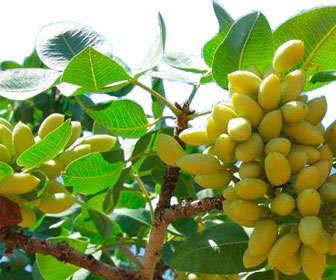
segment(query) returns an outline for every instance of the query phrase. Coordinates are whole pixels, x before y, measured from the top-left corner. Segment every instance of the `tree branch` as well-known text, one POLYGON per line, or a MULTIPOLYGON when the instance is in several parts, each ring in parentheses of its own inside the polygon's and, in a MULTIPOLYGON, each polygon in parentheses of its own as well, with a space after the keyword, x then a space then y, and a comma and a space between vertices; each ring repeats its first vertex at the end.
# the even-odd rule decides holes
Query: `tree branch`
POLYGON ((12 229, 8 228, 0 229, 0 241, 4 243, 7 248, 20 248, 29 253, 39 253, 52 256, 60 261, 72 264, 78 267, 84 268, 96 275, 109 280, 131 280, 137 279, 135 273, 112 267, 95 259, 92 255, 88 255, 81 253, 74 249, 64 242, 58 243, 28 236, 20 232, 16 232, 12 229))

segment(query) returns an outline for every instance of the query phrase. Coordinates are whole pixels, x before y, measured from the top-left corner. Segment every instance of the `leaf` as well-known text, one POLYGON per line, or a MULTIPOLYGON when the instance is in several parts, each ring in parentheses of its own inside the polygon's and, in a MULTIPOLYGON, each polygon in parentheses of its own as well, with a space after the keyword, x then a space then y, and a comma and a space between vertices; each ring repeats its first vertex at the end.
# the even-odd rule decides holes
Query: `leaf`
POLYGON ((207 66, 203 61, 202 59, 193 55, 189 55, 182 53, 177 52, 175 53, 166 53, 163 59, 166 63, 175 68, 189 72, 198 73, 204 73, 208 71, 209 70, 207 66))
POLYGON ((103 213, 100 212, 93 209, 88 209, 89 214, 96 227, 98 231, 104 239, 108 239, 113 233, 113 224, 111 220, 108 216, 103 213))
POLYGON ((148 122, 145 114, 141 106, 135 102, 130 100, 125 99, 121 100, 114 100, 107 103, 95 105, 88 98, 84 96, 78 96, 77 99, 88 115, 93 119, 100 125, 110 130, 113 134, 121 136, 128 138, 137 138, 145 134, 148 126, 148 122))
POLYGON ((271 65, 273 52, 272 39, 272 31, 264 15, 259 12, 254 12, 241 18, 235 22, 229 31, 225 39, 217 49, 214 58, 212 66, 212 71, 214 79, 222 88, 227 89, 228 87, 228 83, 227 74, 236 70, 246 69, 250 66, 255 66, 262 72, 267 66, 271 65))
POLYGON ((310 79, 310 82, 314 84, 320 82, 328 82, 335 81, 336 79, 336 72, 335 70, 332 70, 328 71, 324 71, 318 72, 312 75, 310 79))
POLYGON ((199 234, 194 234, 184 242, 175 243, 169 242, 167 243, 163 252, 163 260, 174 269, 183 271, 207 273, 212 274, 233 274, 246 271, 242 262, 243 253, 247 247, 248 237, 242 228, 233 223, 224 223, 210 228, 199 234))
POLYGON ((0 181, 6 177, 13 174, 14 172, 13 168, 9 165, 7 163, 3 162, 0 161, 0 181))
POLYGON ((141 192, 136 191, 132 190, 133 191, 123 190, 125 191, 121 191, 116 205, 115 208, 121 208, 136 209, 145 207, 146 201, 146 200, 141 192))
MULTIPOLYGON (((268 271, 257 272, 250 275, 245 279, 247 280, 272 280, 274 279, 274 275, 272 270, 268 270, 268 271)), ((296 275, 292 276, 285 275, 279 272, 279 280, 308 280, 308 278, 304 276, 304 275, 302 272, 296 275)))
POLYGON ((36 187, 31 191, 27 193, 20 195, 20 196, 26 200, 30 201, 35 200, 38 198, 46 191, 49 180, 47 176, 43 173, 39 171, 35 171, 30 173, 39 179, 40 179, 40 182, 37 187, 36 187))
MULTIPOLYGON (((334 51, 334 46, 336 43, 336 7, 334 6, 317 8, 303 12, 291 18, 287 21, 281 24, 274 32, 274 45, 276 48, 281 44, 290 39, 299 39, 303 41, 305 46, 305 50, 302 67, 307 69, 307 76, 310 76, 320 71, 334 69, 336 62, 336 57, 333 55, 334 51)), ((326 84, 311 84, 307 83, 305 90, 308 91, 326 84)))
POLYGON ((94 153, 84 156, 74 161, 68 165, 62 177, 66 186, 73 186, 73 193, 88 194, 93 194, 112 186, 116 183, 119 177, 123 167, 123 163, 121 162, 111 163, 104 159, 103 155, 99 153, 94 153))
MULTIPOLYGON (((55 258, 47 255, 40 254, 36 254, 36 259, 39 270, 41 274, 45 280, 55 280, 66 279, 78 270, 80 268, 73 265, 67 264, 63 262, 59 261, 55 258)), ((59 242, 66 242, 70 246, 75 249, 83 253, 87 249, 88 242, 78 239, 74 239, 67 237, 57 237, 55 238, 49 238, 48 241, 59 242)))
POLYGON ((73 57, 63 72, 62 81, 81 86, 85 89, 94 91, 98 91, 105 86, 113 83, 130 79, 131 77, 123 67, 111 58, 100 53, 90 47, 86 47, 82 52, 73 57))
POLYGON ((23 63, 23 67, 28 68, 43 68, 43 64, 39 57, 38 56, 36 50, 34 50, 29 56, 25 58, 23 63))
POLYGON ((56 129, 50 133, 43 139, 32 146, 23 152, 17 159, 17 164, 26 168, 30 168, 37 167, 43 163, 54 158, 63 150, 71 136, 71 129, 70 120, 67 120, 60 126, 56 129))
POLYGON ((104 37, 98 34, 90 28, 82 24, 70 22, 60 22, 51 24, 44 27, 42 29, 38 34, 36 40, 36 50, 39 57, 45 65, 52 69, 60 70, 60 71, 64 70, 69 61, 88 46, 90 46, 100 52, 106 54, 111 54, 111 45, 107 43, 104 37))
POLYGON ((168 230, 176 234, 176 235, 185 236, 189 236, 193 234, 197 231, 197 223, 191 218, 183 218, 174 222, 168 226, 168 230))
POLYGON ((3 71, 0 71, 0 95, 8 99, 15 100, 23 100, 31 98, 39 94, 53 86, 56 82, 60 75, 57 71, 45 69, 27 68, 23 68, 19 69, 11 69, 3 71))
POLYGON ((221 3, 221 1, 217 0, 213 0, 213 8, 219 24, 220 31, 224 31, 229 29, 233 22, 234 21, 228 12, 226 11, 221 3))
MULTIPOLYGON (((153 117, 156 119, 161 118, 163 115, 163 113, 165 105, 161 103, 161 102, 151 95, 152 103, 152 107, 153 117)), ((163 80, 159 78, 152 77, 151 80, 152 89, 154 90, 162 96, 165 97, 165 93, 164 84, 163 80)))
POLYGON ((0 66, 1 70, 14 69, 18 68, 22 68, 22 66, 14 61, 4 61, 2 62, 1 62, 0 66))
POLYGON ((149 71, 145 74, 152 77, 153 77, 171 81, 180 82, 189 84, 193 84, 192 85, 196 83, 196 80, 191 80, 191 79, 180 74, 175 72, 171 72, 155 71, 149 71))
POLYGON ((142 208, 138 209, 128 209, 124 208, 122 209, 115 209, 114 212, 109 215, 112 219, 116 221, 124 232, 131 236, 136 236, 141 228, 144 226, 150 226, 150 214, 148 210, 142 208))
POLYGON ((144 70, 150 69, 154 67, 159 63, 163 56, 165 47, 166 35, 166 30, 164 21, 160 12, 158 15, 158 22, 160 30, 160 32, 155 42, 150 49, 143 63, 141 68, 144 70))

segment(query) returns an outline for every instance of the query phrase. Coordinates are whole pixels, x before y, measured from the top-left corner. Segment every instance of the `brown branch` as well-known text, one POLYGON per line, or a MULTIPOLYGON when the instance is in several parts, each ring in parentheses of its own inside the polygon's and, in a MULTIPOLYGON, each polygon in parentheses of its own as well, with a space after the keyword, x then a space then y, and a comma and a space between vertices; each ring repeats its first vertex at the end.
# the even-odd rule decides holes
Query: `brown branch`
POLYGON ((0 241, 4 243, 9 248, 20 248, 29 253, 39 253, 52 256, 60 261, 72 264, 78 267, 84 268, 96 275, 104 278, 108 280, 133 280, 138 279, 134 272, 124 270, 112 267, 95 259, 92 255, 88 255, 81 253, 74 249, 64 242, 60 242, 58 243, 28 236, 20 232, 16 232, 12 229, 8 228, 0 229, 0 241))

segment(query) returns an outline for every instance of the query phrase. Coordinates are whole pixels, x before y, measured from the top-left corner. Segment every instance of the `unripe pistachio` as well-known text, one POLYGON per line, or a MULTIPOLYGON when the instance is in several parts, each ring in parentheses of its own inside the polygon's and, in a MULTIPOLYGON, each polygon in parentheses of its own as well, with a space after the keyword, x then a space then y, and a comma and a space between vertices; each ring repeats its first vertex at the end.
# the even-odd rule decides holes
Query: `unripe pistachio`
POLYGON ((201 175, 215 173, 221 171, 221 169, 220 162, 214 156, 205 154, 198 154, 194 153, 196 154, 188 154, 181 157, 176 161, 176 165, 183 170, 188 173, 192 174, 201 175))
POLYGON ((276 110, 271 112, 267 113, 261 121, 258 128, 259 133, 263 139, 264 141, 268 141, 273 138, 275 138, 279 136, 283 126, 283 122, 281 112, 280 110, 276 110))
POLYGON ((324 142, 323 135, 310 124, 309 122, 305 121, 301 121, 301 122, 290 124, 285 125, 284 128, 284 133, 290 138, 296 142, 300 144, 309 145, 318 145, 323 143, 324 142))
POLYGON ((117 140, 116 137, 109 135, 102 134, 98 135, 94 135, 83 139, 79 144, 89 144, 91 147, 91 152, 105 152, 109 151, 113 148, 116 143, 117 140))
POLYGON ((306 216, 300 220, 299 227, 298 227, 300 239, 305 245, 309 245, 310 246, 316 243, 320 238, 322 234, 323 229, 321 220, 318 217, 314 216, 306 216))
POLYGON ((274 138, 269 141, 265 146, 265 154, 269 154, 271 152, 277 152, 282 154, 286 156, 289 152, 291 147, 291 143, 287 138, 279 137, 278 138, 274 138))
POLYGON ((235 150, 235 157, 239 160, 243 162, 249 162, 254 160, 261 156, 263 153, 264 145, 263 141, 259 135, 260 134, 254 133, 253 133, 251 137, 246 141, 238 144, 235 150))
POLYGON ((6 177, 0 181, 0 193, 3 194, 20 194, 27 193, 36 188, 40 182, 40 179, 30 174, 26 173, 15 173, 6 177))
POLYGON ((285 78, 281 85, 281 96, 280 103, 283 104, 292 101, 296 100, 304 88, 306 80, 304 70, 300 69, 289 73, 285 78))
POLYGON ((310 122, 312 125, 316 125, 320 123, 324 117, 327 111, 327 104, 326 99, 323 95, 322 97, 315 98, 309 101, 307 105, 308 105, 308 113, 306 117, 306 120, 310 122))
POLYGON ((319 212, 321 204, 321 198, 319 194, 315 189, 309 188, 310 189, 305 189, 300 192, 297 198, 297 206, 302 216, 316 216, 319 212))
POLYGON ((268 76, 262 81, 258 95, 258 102, 264 110, 273 110, 277 108, 280 101, 280 80, 277 75, 273 74, 271 74, 268 76))
POLYGON ((38 131, 38 136, 42 139, 46 136, 51 132, 57 128, 63 123, 64 119, 64 115, 56 113, 49 115, 42 123, 38 131))
POLYGON ((280 72, 284 72, 288 71, 293 67, 298 64, 303 57, 304 49, 304 45, 302 41, 300 40, 289 40, 284 43, 277 48, 273 58, 273 67, 276 71, 280 72))
POLYGON ((72 145, 80 136, 82 131, 82 127, 80 122, 75 121, 71 121, 71 135, 69 140, 66 146, 66 148, 72 145))
POLYGON ((285 122, 290 123, 294 123, 299 122, 305 119, 308 113, 308 107, 306 103, 299 101, 291 101, 289 102, 284 104, 281 108, 281 109, 285 122))
POLYGON ((278 195, 272 200, 271 205, 271 211, 281 216, 286 216, 293 212, 293 211, 295 207, 295 199, 290 195, 285 193, 281 193, 278 195))
POLYGON ((246 119, 244 118, 232 118, 228 123, 228 133, 231 138, 235 141, 245 141, 249 139, 251 135, 252 131, 251 123, 246 119))
POLYGON ((25 207, 21 207, 20 210, 22 219, 18 226, 25 228, 27 228, 34 224, 36 220, 36 216, 34 211, 29 208, 24 206, 25 207))
POLYGON ((35 144, 34 137, 34 136, 30 127, 21 122, 20 122, 15 125, 15 126, 13 130, 13 141, 17 156, 18 155, 19 155, 23 152, 30 147, 35 144))
POLYGON ((158 136, 156 144, 157 150, 158 155, 161 160, 168 165, 172 166, 176 166, 176 161, 185 154, 184 150, 183 149, 179 143, 172 137, 166 134, 161 134, 158 136))
POLYGON ((197 128, 188 128, 180 133, 179 138, 185 143, 189 145, 195 146, 204 145, 210 145, 212 142, 209 138, 206 130, 197 128))
POLYGON ((266 175, 269 181, 272 185, 277 186, 284 184, 289 180, 291 174, 289 162, 285 156, 279 153, 275 152, 271 152, 266 156, 265 161, 265 169, 266 175))
POLYGON ((227 104, 223 103, 219 103, 219 104, 214 105, 212 111, 212 117, 214 120, 217 126, 217 127, 221 128, 225 133, 227 130, 227 125, 230 119, 238 117, 236 113, 234 111, 232 107, 231 107, 227 104))
POLYGON ((228 185, 232 178, 232 174, 227 171, 222 171, 222 172, 210 174, 201 175, 197 175, 194 177, 194 181, 199 185, 205 188, 219 188, 224 187, 228 185))
POLYGON ((261 81, 260 77, 249 71, 239 70, 228 74, 228 78, 229 82, 230 92, 235 93, 239 93, 249 95, 254 95, 258 93, 259 87, 261 81))
POLYGON ((326 259, 325 254, 321 254, 316 252, 311 247, 307 246, 302 246, 301 250, 300 251, 300 261, 304 272, 308 279, 312 280, 316 280, 321 279, 323 273, 325 269, 326 263, 326 259))

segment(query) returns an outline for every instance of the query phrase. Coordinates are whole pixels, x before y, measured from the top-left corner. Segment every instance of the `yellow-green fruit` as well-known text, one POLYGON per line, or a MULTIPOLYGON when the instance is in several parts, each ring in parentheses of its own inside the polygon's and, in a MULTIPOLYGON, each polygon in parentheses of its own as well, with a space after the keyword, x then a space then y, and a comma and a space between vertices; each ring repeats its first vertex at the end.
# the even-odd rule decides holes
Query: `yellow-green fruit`
POLYGON ((64 119, 64 115, 56 113, 49 115, 42 123, 38 131, 38 136, 42 139, 46 136, 51 132, 57 128, 63 123, 64 119))
POLYGON ((189 273, 187 277, 188 280, 202 280, 202 278, 198 275, 193 273, 189 273))
POLYGON ((194 181, 199 185, 205 188, 217 188, 224 187, 228 185, 232 178, 232 174, 226 171, 222 171, 222 172, 212 174, 198 175, 194 176, 194 181))
POLYGON ((286 157, 282 154, 275 152, 271 152, 266 156, 265 161, 265 172, 267 177, 269 181, 272 185, 277 186, 284 184, 289 180, 291 173, 290 166, 288 161, 286 157))
POLYGON ((219 127, 218 126, 212 117, 210 117, 207 122, 206 130, 208 138, 213 142, 215 142, 217 138, 218 138, 220 134, 225 132, 225 130, 219 127))
POLYGON ((298 64, 303 57, 304 49, 304 45, 302 41, 300 40, 289 40, 284 43, 277 48, 273 58, 273 62, 272 64, 274 69, 278 72, 284 72, 288 71, 293 67, 298 64))
POLYGON ((336 184, 331 182, 325 182, 321 187, 319 190, 321 197, 324 202, 336 202, 336 184))
POLYGON ((68 193, 70 194, 63 184, 55 180, 51 179, 52 180, 49 180, 47 187, 47 192, 51 193, 49 194, 58 193, 68 193))
POLYGON ((254 203, 253 202, 240 199, 238 199, 230 202, 227 208, 227 212, 226 213, 229 217, 230 218, 241 220, 253 221, 257 221, 259 218, 261 214, 261 210, 259 206, 254 203))
POLYGON ((240 165, 239 170, 239 175, 241 179, 254 178, 258 178, 261 176, 262 172, 262 168, 260 163, 255 161, 253 162, 244 162, 240 165))
POLYGON ((239 198, 234 189, 232 186, 229 186, 223 190, 222 194, 223 196, 226 200, 227 201, 232 201, 236 199, 240 199, 239 198))
POLYGON ((13 127, 11 123, 5 119, 0 117, 0 124, 6 126, 9 130, 13 130, 13 127))
POLYGON ((308 96, 304 94, 300 95, 296 98, 297 101, 301 101, 305 103, 307 103, 308 99, 308 96))
POLYGON ((264 144, 262 139, 259 134, 255 133, 253 133, 251 137, 246 141, 238 144, 235 150, 235 157, 239 160, 243 162, 249 162, 254 160, 261 156, 263 154, 264 144))
POLYGON ((92 146, 89 144, 81 144, 65 151, 56 158, 55 161, 57 165, 62 166, 62 170, 63 169, 71 162, 79 158, 92 152, 92 146))
POLYGON ((277 152, 282 154, 286 156, 289 152, 291 147, 291 143, 287 138, 279 137, 278 138, 274 138, 269 141, 265 146, 265 154, 268 154, 272 152, 277 152))
POLYGON ((66 146, 67 147, 71 146, 80 136, 82 131, 82 127, 80 122, 75 121, 71 121, 71 135, 69 140, 66 146))
POLYGON ((317 167, 319 171, 320 176, 319 185, 320 186, 326 181, 330 172, 331 168, 331 162, 327 160, 322 160, 313 164, 313 166, 317 167))
POLYGON ((290 123, 300 122, 306 118, 308 112, 308 108, 307 104, 301 101, 290 101, 292 102, 285 103, 281 108, 281 109, 285 122, 290 123))
POLYGON ((290 167, 291 172, 292 174, 296 174, 307 164, 308 158, 307 154, 304 152, 300 151, 296 151, 294 150, 289 153, 287 157, 290 167))
POLYGON ((183 131, 182 131, 179 137, 183 142, 189 145, 197 146, 202 145, 210 145, 212 142, 209 138, 206 130, 197 128, 189 128, 183 131))
POLYGON ((278 105, 280 101, 280 80, 278 76, 274 74, 270 74, 261 83, 258 95, 258 102, 264 110, 273 110, 278 107, 278 105))
POLYGON ((235 190, 239 197, 240 197, 244 199, 255 199, 264 197, 265 194, 267 190, 267 183, 262 180, 254 178, 247 178, 249 179, 244 179, 240 181, 235 184, 235 190))
POLYGON ((324 139, 322 134, 308 122, 306 121, 301 121, 301 122, 290 124, 285 125, 284 128, 284 132, 288 137, 292 139, 296 142, 300 144, 309 145, 318 145, 322 143, 323 143, 324 139))
POLYGON ((116 143, 117 140, 115 136, 100 134, 102 135, 96 135, 90 136, 82 140, 79 144, 87 144, 91 145, 91 152, 104 152, 109 151, 113 148, 116 143))
POLYGON ((331 150, 329 146, 327 145, 322 145, 318 150, 320 153, 320 158, 318 159, 323 160, 325 160, 332 161, 333 155, 331 150))
POLYGON ((336 144, 336 121, 334 121, 326 130, 325 134, 324 135, 325 140, 325 144, 328 144, 332 150, 335 155, 335 151, 334 148, 336 144))
POLYGON ((15 173, 6 177, 0 181, 0 193, 3 194, 21 194, 30 192, 32 190, 37 187, 40 182, 40 179, 30 174, 26 173, 15 173))
POLYGON ((250 121, 244 118, 232 118, 228 123, 228 135, 235 141, 245 141, 249 139, 251 135, 252 131, 252 129, 250 121))
POLYGON ((300 251, 300 261, 304 272, 307 277, 311 280, 320 280, 325 269, 326 263, 326 259, 325 254, 321 254, 316 252, 311 248, 308 246, 302 246, 301 250, 300 251))
POLYGON ((324 229, 320 238, 320 239, 315 243, 311 245, 311 248, 318 253, 323 254, 325 254, 329 252, 331 244, 331 239, 332 241, 331 235, 329 235, 324 229))
POLYGON ((285 193, 281 193, 278 195, 272 200, 271 205, 271 211, 281 216, 286 216, 290 214, 294 210, 295 206, 295 199, 290 195, 285 193))
POLYGON ((66 192, 52 193, 46 192, 41 196, 41 200, 40 205, 36 207, 41 211, 45 213, 52 214, 54 214, 62 212, 68 209, 74 204, 75 200, 75 199, 70 193, 66 192))
POLYGON ((281 112, 280 110, 276 110, 271 112, 267 113, 261 121, 258 128, 259 133, 263 139, 264 141, 268 141, 273 138, 275 138, 279 136, 283 126, 283 122, 281 112))
POLYGON ((299 252, 296 252, 294 255, 290 256, 283 262, 277 265, 276 268, 278 270, 282 273, 286 275, 295 275, 299 273, 301 266, 300 261, 299 252))
POLYGON ((237 115, 231 107, 227 104, 223 103, 219 103, 219 104, 214 105, 212 111, 212 117, 214 120, 217 126, 221 128, 224 132, 227 130, 227 126, 228 122, 231 118, 235 118, 238 117, 237 115))
POLYGON ((294 189, 296 193, 300 193, 301 191, 305 189, 313 188, 315 189, 319 187, 320 179, 320 174, 318 168, 314 166, 309 166, 300 170, 298 174, 296 176, 294 184, 294 189))
POLYGON ((298 234, 294 233, 286 233, 277 240, 270 251, 268 255, 268 264, 272 267, 276 267, 281 264, 285 261, 291 256, 292 256, 297 252, 299 248, 301 243, 298 234))
POLYGON ((238 71, 230 72, 232 73, 228 74, 228 79, 230 87, 230 91, 234 93, 240 93, 248 95, 253 95, 257 93, 258 93, 260 82, 261 84, 261 79, 256 75, 251 72, 247 71, 239 70, 238 71))
POLYGON ((328 182, 332 182, 332 183, 336 184, 336 173, 334 174, 329 176, 327 179, 328 182))
POLYGON ((250 237, 248 245, 250 255, 255 256, 262 256, 267 255, 276 240, 278 236, 278 226, 276 222, 273 220, 268 219, 259 221, 255 224, 255 229, 250 237))
POLYGON ((306 120, 310 122, 312 125, 316 125, 320 123, 324 117, 327 111, 327 102, 325 97, 323 96, 321 97, 315 98, 309 101, 307 105, 308 105, 308 113, 306 117, 306 120))
POLYGON ((232 103, 235 111, 239 116, 248 119, 251 123, 251 125, 255 127, 258 126, 258 125, 261 120, 263 116, 263 112, 260 106, 253 98, 249 96, 244 94, 234 93, 231 98, 232 103))
POLYGON ((45 174, 49 179, 53 179, 59 176, 64 168, 64 165, 54 160, 50 160, 42 164, 39 168, 39 170, 45 174))
POLYGON ((161 160, 168 165, 172 166, 176 166, 176 161, 185 154, 184 150, 183 149, 179 143, 172 137, 166 134, 164 134, 160 133, 157 139, 156 146, 158 155, 161 160))
POLYGON ((246 268, 250 268, 255 267, 259 265, 264 262, 267 258, 267 255, 259 256, 252 256, 249 249, 246 249, 243 255, 243 263, 245 267, 246 268))
POLYGON ((300 220, 298 230, 300 238, 301 241, 306 245, 312 245, 316 243, 320 238, 322 234, 323 229, 321 220, 318 217, 314 216, 306 216, 300 220))
POLYGON ((18 226, 22 227, 27 228, 34 224, 36 220, 36 216, 34 211, 26 207, 21 207, 20 210, 21 215, 22 219, 18 226))
POLYGON ((281 95, 280 104, 284 104, 288 102, 296 100, 298 96, 299 96, 305 85, 306 80, 304 71, 301 69, 290 72, 288 75, 287 75, 281 85, 281 95))
POLYGON ((16 154, 19 155, 23 152, 30 147, 35 144, 34 137, 34 136, 31 130, 28 126, 21 122, 20 122, 15 125, 15 126, 13 130, 13 136, 12 134, 14 146, 16 151, 16 154))
POLYGON ((298 151, 306 153, 308 159, 307 163, 311 164, 319 160, 320 158, 320 152, 314 147, 313 146, 301 145, 294 144, 293 146, 292 144, 292 151, 298 151))
POLYGON ((185 155, 181 157, 176 161, 176 165, 184 171, 191 174, 201 175, 215 173, 219 172, 221 169, 220 163, 214 156, 205 154, 200 154, 194 153, 196 154, 191 154, 185 155))
POLYGON ((5 145, 1 144, 0 145, 0 161, 4 162, 9 163, 11 159, 11 156, 9 151, 5 145))
POLYGON ((12 156, 13 155, 15 154, 15 149, 12 137, 12 131, 10 130, 5 126, 0 124, 0 144, 2 144, 6 146, 12 156))
POLYGON ((328 254, 333 256, 336 255, 336 233, 335 233, 331 236, 329 250, 328 254))
POLYGON ((308 188, 310 189, 305 189, 300 192, 297 198, 297 206, 302 216, 316 216, 319 212, 321 204, 321 198, 319 193, 314 189, 308 188))
POLYGON ((314 126, 314 128, 318 131, 323 135, 324 135, 325 131, 325 129, 322 123, 320 123, 314 126))
POLYGON ((231 162, 232 161, 234 157, 234 153, 236 145, 236 144, 230 136, 226 134, 221 134, 217 139, 214 146, 214 153, 219 159, 225 163, 231 162))

